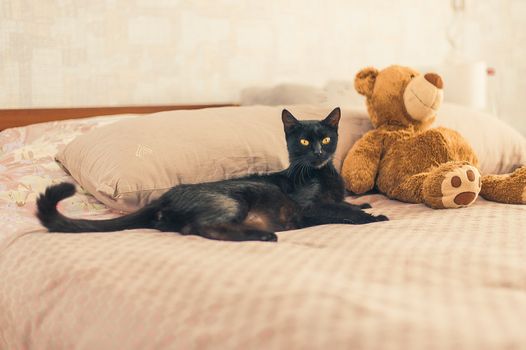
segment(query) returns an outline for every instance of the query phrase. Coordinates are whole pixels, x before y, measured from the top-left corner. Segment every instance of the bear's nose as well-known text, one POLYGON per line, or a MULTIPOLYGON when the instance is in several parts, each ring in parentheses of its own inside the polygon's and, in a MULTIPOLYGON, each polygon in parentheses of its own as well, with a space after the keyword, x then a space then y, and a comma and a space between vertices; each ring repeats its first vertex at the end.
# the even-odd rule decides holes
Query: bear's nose
POLYGON ((441 77, 437 74, 433 73, 428 73, 424 75, 425 79, 439 89, 442 89, 443 87, 443 81, 441 77))

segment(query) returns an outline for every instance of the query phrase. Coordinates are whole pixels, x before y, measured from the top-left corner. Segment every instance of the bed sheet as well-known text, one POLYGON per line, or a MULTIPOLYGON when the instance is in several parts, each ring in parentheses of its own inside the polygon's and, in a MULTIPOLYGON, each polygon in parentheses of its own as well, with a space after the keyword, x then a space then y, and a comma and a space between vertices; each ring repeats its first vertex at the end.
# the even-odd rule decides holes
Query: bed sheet
MULTIPOLYGON (((26 127, 12 128, 0 132, 0 220, 3 224, 3 229, 0 234, 0 248, 25 233, 43 231, 35 217, 35 199, 47 186, 65 181, 75 182, 61 167, 54 157, 58 150, 77 136, 99 126, 103 126, 135 115, 119 115, 110 117, 100 117, 35 124, 26 127)), ((105 218, 119 215, 110 210, 78 187, 79 193, 74 197, 59 203, 62 209, 76 216, 105 218)))
MULTIPOLYGON (((2 225, 0 248, 0 349, 245 349, 249 348, 282 349, 526 349, 526 229, 526 207, 493 203, 480 199, 472 207, 455 210, 433 210, 424 206, 391 201, 378 194, 348 199, 354 203, 368 202, 373 205, 372 213, 388 215, 392 221, 366 225, 328 225, 279 233, 278 244, 259 242, 238 243, 210 241, 199 237, 145 230, 75 235, 46 233, 33 216, 35 196, 49 184, 70 179, 52 159, 57 149, 82 132, 124 117, 49 123, 0 132, 0 218, 2 225)), ((117 216, 84 192, 62 203, 61 210, 72 216, 102 218, 117 216)))

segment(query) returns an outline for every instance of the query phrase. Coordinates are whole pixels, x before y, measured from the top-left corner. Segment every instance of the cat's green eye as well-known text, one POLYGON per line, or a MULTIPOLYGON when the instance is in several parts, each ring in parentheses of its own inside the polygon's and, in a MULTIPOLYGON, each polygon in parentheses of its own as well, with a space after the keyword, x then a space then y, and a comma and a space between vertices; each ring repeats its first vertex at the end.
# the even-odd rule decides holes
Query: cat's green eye
POLYGON ((330 143, 331 140, 330 137, 326 137, 322 140, 322 144, 326 145, 330 143))
POLYGON ((304 139, 300 139, 300 143, 304 146, 308 146, 310 144, 308 140, 304 139))

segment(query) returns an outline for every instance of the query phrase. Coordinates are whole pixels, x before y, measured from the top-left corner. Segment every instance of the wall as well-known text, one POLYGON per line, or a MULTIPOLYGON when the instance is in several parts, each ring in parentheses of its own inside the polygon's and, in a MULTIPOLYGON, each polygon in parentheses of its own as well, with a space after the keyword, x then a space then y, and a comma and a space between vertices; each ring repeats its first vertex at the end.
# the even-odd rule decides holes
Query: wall
POLYGON ((466 18, 466 35, 468 39, 465 44, 465 51, 471 57, 478 57, 486 61, 491 66, 497 69, 494 82, 498 113, 501 118, 518 129, 526 136, 526 120, 523 102, 526 98, 526 0, 486 0, 482 1, 468 0, 466 18))
MULTIPOLYGON (((285 81, 320 85, 329 79, 352 79, 357 69, 366 65, 384 66, 394 62, 412 65, 422 65, 440 62, 448 50, 445 31, 450 19, 449 0, 366 1, 362 0, 297 1, 173 0, 93 0, 89 1, 57 0, 5 0, 0 3, 0 108, 94 106, 228 102, 238 99, 240 89, 253 84, 273 84, 285 81)), ((516 101, 524 89, 526 81, 513 74, 526 73, 525 45, 517 45, 518 40, 524 43, 524 23, 517 20, 526 12, 522 0, 493 0, 484 2, 473 1, 473 10, 488 26, 489 37, 481 33, 476 41, 484 47, 469 47, 471 53, 493 61, 501 73, 505 86, 502 111, 514 117, 522 114, 516 101), (505 19, 510 13, 517 21, 512 24, 505 19)))
POLYGON ((242 1, 98 0, 78 2, 49 0, 29 1, 1 1, 1 62, 0 103, 5 107, 188 103, 232 101, 238 97, 239 89, 250 84, 283 81, 321 83, 330 77, 351 77, 358 66, 370 64, 384 65, 394 61, 421 62, 441 55, 446 46, 443 33, 443 20, 431 20, 421 13, 446 13, 447 7, 440 5, 444 0, 425 1, 404 1, 400 8, 391 1, 384 1, 381 6, 365 1, 242 1))

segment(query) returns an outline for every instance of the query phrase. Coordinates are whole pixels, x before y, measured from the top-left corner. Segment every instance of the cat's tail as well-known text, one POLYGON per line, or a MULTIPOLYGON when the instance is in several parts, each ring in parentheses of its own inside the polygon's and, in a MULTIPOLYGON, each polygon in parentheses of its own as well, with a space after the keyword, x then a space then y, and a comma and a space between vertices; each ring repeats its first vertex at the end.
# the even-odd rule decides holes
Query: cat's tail
POLYGON ((100 220, 71 219, 61 214, 57 209, 58 202, 75 194, 75 186, 70 183, 62 183, 48 187, 42 195, 37 199, 37 216, 42 224, 51 232, 67 232, 71 233, 86 232, 105 232, 139 228, 153 228, 153 226, 158 210, 154 205, 147 206, 133 213, 112 219, 100 220))

